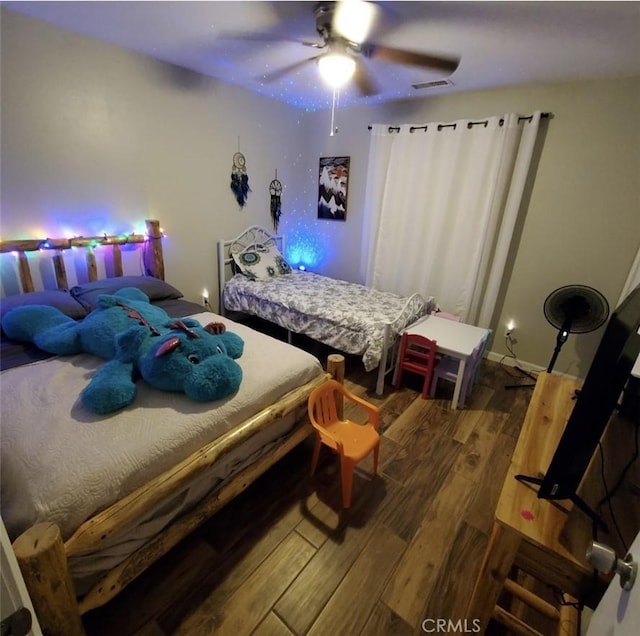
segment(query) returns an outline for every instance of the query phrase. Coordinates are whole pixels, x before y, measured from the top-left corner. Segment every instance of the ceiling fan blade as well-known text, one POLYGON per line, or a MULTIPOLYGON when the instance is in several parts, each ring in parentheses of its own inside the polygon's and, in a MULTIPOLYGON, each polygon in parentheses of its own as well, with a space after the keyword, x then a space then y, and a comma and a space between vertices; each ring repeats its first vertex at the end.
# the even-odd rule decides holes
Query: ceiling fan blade
POLYGON ((256 78, 257 81, 262 81, 268 83, 276 81, 280 79, 284 76, 295 71, 320 57, 320 54, 294 63, 267 74, 262 75, 256 78))
POLYGON ((363 55, 368 58, 400 64, 418 66, 426 68, 443 70, 452 73, 456 70, 460 62, 459 58, 448 58, 430 55, 417 52, 380 46, 375 44, 364 44, 361 48, 363 55))
POLYGON ((315 42, 293 38, 283 35, 257 32, 255 33, 229 33, 219 34, 216 38, 222 42, 226 40, 235 41, 262 42, 272 42, 276 43, 281 42, 287 42, 300 44, 311 47, 318 48, 324 48, 327 44, 324 42, 315 42))
POLYGON ((363 61, 358 60, 354 74, 353 79, 360 93, 364 96, 371 96, 379 93, 380 91, 377 84, 362 62, 363 61))

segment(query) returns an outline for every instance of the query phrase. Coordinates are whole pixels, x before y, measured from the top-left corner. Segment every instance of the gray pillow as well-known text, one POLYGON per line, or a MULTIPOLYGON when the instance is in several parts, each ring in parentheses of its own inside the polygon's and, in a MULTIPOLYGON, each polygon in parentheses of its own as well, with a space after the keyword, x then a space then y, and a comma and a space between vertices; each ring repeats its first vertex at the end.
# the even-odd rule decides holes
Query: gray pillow
POLYGON ((0 311, 2 318, 10 310, 14 308, 26 305, 43 305, 52 306, 58 309, 66 315, 74 319, 79 319, 84 318, 87 314, 87 310, 66 290, 45 290, 8 296, 0 299, 0 311))
POLYGON ((151 301, 182 298, 184 294, 166 282, 151 276, 124 276, 100 280, 72 287, 70 293, 87 311, 91 311, 97 307, 97 298, 102 294, 112 294, 125 287, 134 287, 139 289, 147 295, 151 301))

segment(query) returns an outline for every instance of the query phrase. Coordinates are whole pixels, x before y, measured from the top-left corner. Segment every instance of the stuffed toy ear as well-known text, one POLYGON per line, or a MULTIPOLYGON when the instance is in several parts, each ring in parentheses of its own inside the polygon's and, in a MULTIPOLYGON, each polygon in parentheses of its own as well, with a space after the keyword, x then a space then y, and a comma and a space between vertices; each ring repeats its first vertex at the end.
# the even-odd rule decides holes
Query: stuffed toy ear
POLYGON ((226 346, 227 354, 233 359, 241 358, 243 352, 244 342, 237 334, 227 331, 214 337, 218 339, 226 346))
POLYGON ((139 350, 145 338, 149 333, 148 328, 141 326, 134 326, 121 333, 116 336, 116 353, 115 358, 123 362, 133 362, 139 357, 139 350))
POLYGON ((213 335, 221 334, 226 331, 226 325, 221 322, 211 322, 204 326, 205 331, 213 335))

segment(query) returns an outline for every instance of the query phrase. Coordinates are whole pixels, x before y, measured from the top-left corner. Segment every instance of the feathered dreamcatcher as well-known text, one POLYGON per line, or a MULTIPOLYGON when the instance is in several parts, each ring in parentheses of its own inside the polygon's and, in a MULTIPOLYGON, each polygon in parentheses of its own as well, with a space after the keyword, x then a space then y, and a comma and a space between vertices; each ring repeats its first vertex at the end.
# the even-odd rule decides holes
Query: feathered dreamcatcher
POLYGON ((236 152, 233 157, 233 162, 231 180, 230 186, 241 208, 245 205, 248 194, 251 190, 248 183, 248 177, 246 171, 246 161, 244 155, 240 152, 236 152))
POLYGON ((277 231, 280 218, 282 213, 281 202, 282 184, 277 178, 277 171, 276 169, 275 178, 269 185, 270 199, 270 206, 271 216, 275 231, 277 231))

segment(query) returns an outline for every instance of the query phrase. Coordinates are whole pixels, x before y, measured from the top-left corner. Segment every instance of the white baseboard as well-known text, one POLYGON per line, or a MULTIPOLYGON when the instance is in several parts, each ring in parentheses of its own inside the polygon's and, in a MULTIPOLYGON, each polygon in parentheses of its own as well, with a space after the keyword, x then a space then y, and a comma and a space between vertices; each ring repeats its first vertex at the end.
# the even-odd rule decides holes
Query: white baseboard
MULTIPOLYGON (((546 368, 506 355, 491 351, 485 356, 490 360, 511 367, 518 367, 522 370, 536 374, 545 371, 546 368)), ((565 374, 558 374, 555 370, 551 372, 574 380, 581 379, 576 376, 565 374)))
POLYGON ((544 368, 522 360, 514 358, 512 356, 501 354, 491 351, 486 356, 489 360, 500 363, 507 366, 514 367, 519 367, 526 371, 537 373, 544 370, 544 368))

